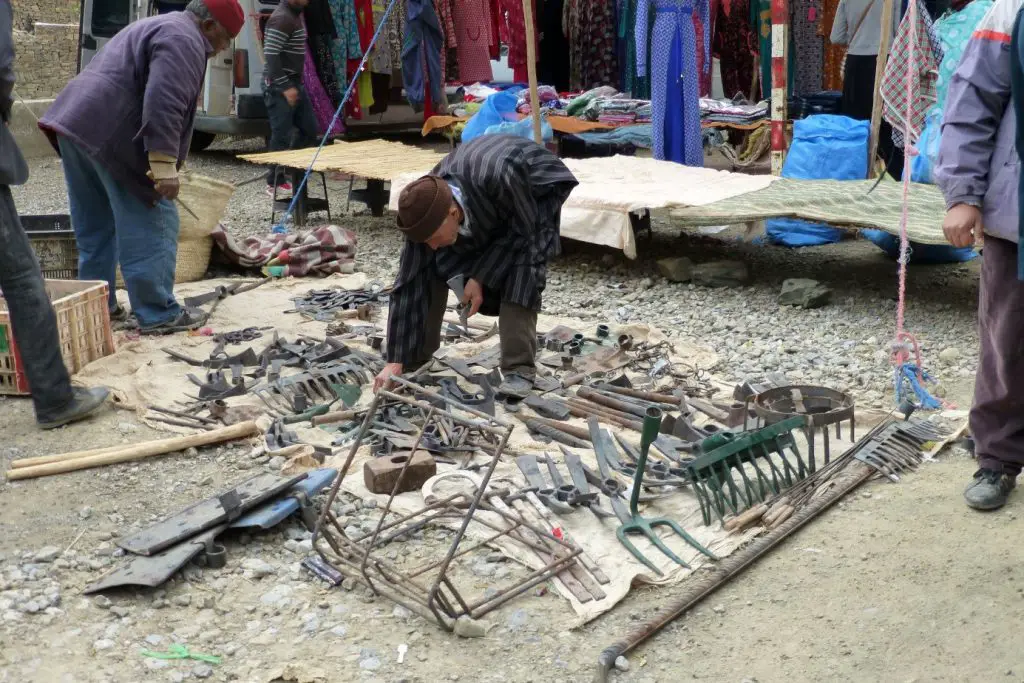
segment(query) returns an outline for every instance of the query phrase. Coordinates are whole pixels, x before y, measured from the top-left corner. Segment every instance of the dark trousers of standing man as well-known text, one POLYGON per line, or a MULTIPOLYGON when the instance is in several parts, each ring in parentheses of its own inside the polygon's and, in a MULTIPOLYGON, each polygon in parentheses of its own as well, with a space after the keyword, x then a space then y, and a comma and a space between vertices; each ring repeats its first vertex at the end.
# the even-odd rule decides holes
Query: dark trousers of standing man
MULTIPOLYGON (((299 149, 314 145, 319 137, 318 126, 309 97, 301 84, 292 84, 298 91, 298 98, 294 106, 290 106, 283 93, 284 89, 274 86, 264 85, 264 99, 271 131, 268 151, 278 151, 290 149, 299 149)), ((280 185, 284 180, 283 172, 279 169, 272 169, 268 172, 267 181, 268 186, 280 185)))
MULTIPOLYGON (((20 222, 9 186, 0 185, 0 287, 8 309, 15 338, 20 341, 18 348, 28 381, 37 419, 42 422, 51 420, 72 402, 73 394, 69 376, 61 355, 56 316, 46 291, 38 262, 20 222)), ((0 329, 0 351, 9 351, 12 340, 6 339, 0 329)))
MULTIPOLYGON (((535 359, 537 347, 536 330, 537 312, 520 305, 500 300, 500 291, 486 290, 480 311, 481 315, 498 317, 502 373, 506 375, 513 373, 530 380, 535 379, 535 359)), ((421 358, 406 370, 413 371, 427 362, 440 347, 442 329, 447 306, 449 288, 443 280, 437 279, 432 282, 428 312, 425 324, 426 328, 421 358)))

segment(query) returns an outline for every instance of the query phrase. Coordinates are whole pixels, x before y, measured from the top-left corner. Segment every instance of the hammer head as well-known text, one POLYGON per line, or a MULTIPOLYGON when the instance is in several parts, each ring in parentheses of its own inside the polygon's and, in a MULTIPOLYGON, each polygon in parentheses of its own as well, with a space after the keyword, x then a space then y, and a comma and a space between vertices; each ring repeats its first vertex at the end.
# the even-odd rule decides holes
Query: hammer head
POLYGON ((461 275, 456 275, 450 278, 447 282, 448 287, 453 291, 460 302, 464 299, 465 276, 460 274, 461 275))

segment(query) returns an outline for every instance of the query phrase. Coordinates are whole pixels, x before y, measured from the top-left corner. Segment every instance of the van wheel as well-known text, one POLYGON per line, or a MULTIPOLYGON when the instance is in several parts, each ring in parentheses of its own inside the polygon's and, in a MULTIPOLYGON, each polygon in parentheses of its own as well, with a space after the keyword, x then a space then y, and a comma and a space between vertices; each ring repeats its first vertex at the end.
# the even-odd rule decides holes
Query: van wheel
POLYGON ((216 137, 216 134, 199 131, 193 131, 190 146, 190 152, 201 152, 206 150, 214 141, 216 137))

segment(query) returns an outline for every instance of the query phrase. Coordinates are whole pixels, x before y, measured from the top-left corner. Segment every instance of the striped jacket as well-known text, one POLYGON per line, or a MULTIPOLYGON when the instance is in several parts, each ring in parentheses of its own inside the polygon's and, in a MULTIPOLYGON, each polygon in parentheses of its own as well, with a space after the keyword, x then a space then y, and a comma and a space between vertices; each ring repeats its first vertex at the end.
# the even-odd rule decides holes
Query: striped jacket
POLYGON ((460 236, 454 245, 434 251, 426 245, 406 240, 401 255, 399 270, 390 299, 387 352, 387 361, 408 364, 427 360, 422 355, 431 280, 438 278, 445 280, 460 274, 480 282, 485 290, 500 295, 502 300, 539 311, 546 280, 547 262, 560 252, 559 232, 561 208, 578 181, 555 154, 525 138, 502 135, 483 136, 465 144, 444 159, 432 172, 461 189, 470 235, 460 236))
POLYGON ((301 85, 304 65, 306 44, 306 30, 302 21, 301 10, 293 8, 286 0, 282 0, 268 19, 264 32, 265 84, 280 89, 301 85))
POLYGON ((1011 69, 1010 38, 1016 16, 1024 4, 1024 0, 997 0, 979 24, 965 49, 958 68, 951 79, 946 101, 939 152, 935 171, 936 183, 942 190, 948 207, 963 203, 982 207, 984 231, 987 235, 1018 242, 1018 210, 1017 193, 1020 165, 1015 146, 1016 126, 1011 104, 1011 69))

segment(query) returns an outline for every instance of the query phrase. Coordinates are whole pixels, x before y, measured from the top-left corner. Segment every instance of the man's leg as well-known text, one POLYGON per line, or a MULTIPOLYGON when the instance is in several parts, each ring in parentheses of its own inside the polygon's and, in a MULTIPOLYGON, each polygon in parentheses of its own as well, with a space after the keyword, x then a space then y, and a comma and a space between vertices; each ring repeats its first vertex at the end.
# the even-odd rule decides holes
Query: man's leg
POLYGON ((501 356, 501 368, 504 379, 497 393, 520 397, 525 397, 532 388, 536 373, 535 364, 537 345, 536 334, 537 312, 517 304, 503 301, 500 306, 499 319, 499 332, 501 356))
POLYGON ((303 88, 299 88, 299 98, 294 111, 293 123, 298 133, 297 140, 298 149, 313 146, 319 143, 320 137, 319 128, 308 92, 303 88))
MULTIPOLYGON (((271 131, 268 151, 279 151, 289 149, 293 131, 293 112, 287 101, 277 88, 266 87, 264 91, 264 99, 271 131)), ((279 171, 276 175, 273 168, 268 171, 267 180, 267 185, 271 187, 281 184, 284 175, 279 171)))
POLYGON ((79 252, 79 279, 107 281, 109 292, 108 306, 112 312, 116 309, 115 280, 117 257, 114 215, 103 183, 94 168, 94 164, 87 154, 71 141, 63 137, 58 137, 58 141, 69 198, 71 220, 79 252))
POLYGON ((1017 245, 1009 241, 986 236, 984 247, 979 300, 980 355, 973 404, 969 420, 980 470, 964 495, 969 506, 981 509, 994 509, 1002 506, 1024 464, 1024 284, 1017 279, 1017 245))
MULTIPOLYGON (((61 355, 56 316, 46 292, 38 263, 19 219, 9 187, 0 185, 0 283, 9 313, 15 338, 28 380, 37 421, 46 426, 59 426, 86 416, 100 406, 109 394, 105 389, 88 390, 73 388, 61 355)), ((6 350, 12 340, 0 337, 0 348, 6 350)))

